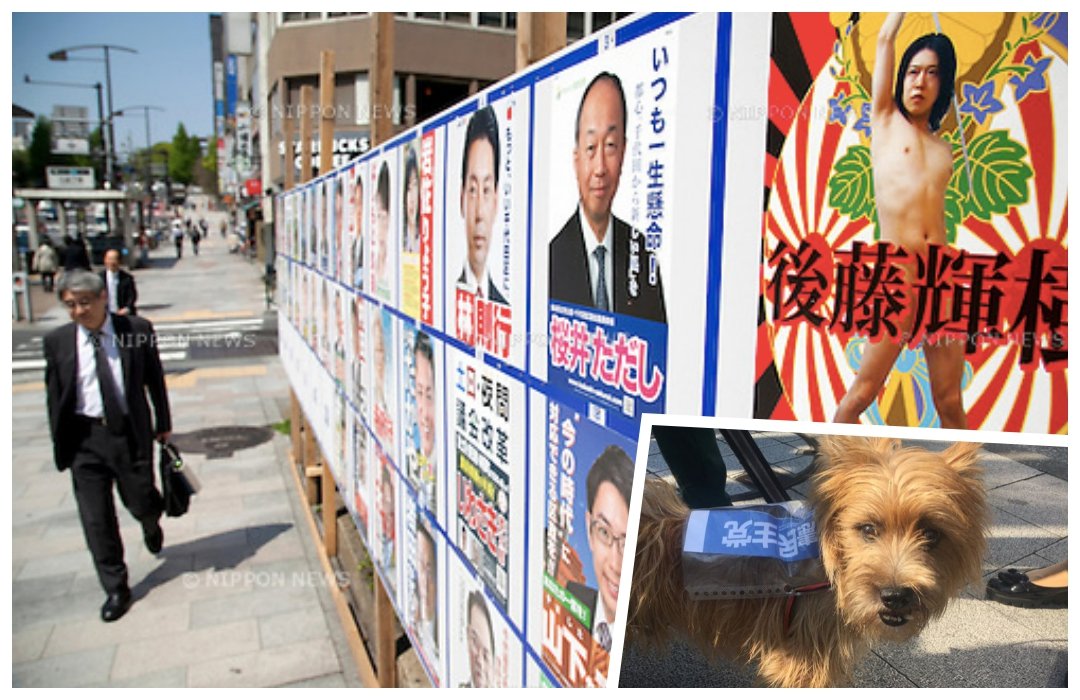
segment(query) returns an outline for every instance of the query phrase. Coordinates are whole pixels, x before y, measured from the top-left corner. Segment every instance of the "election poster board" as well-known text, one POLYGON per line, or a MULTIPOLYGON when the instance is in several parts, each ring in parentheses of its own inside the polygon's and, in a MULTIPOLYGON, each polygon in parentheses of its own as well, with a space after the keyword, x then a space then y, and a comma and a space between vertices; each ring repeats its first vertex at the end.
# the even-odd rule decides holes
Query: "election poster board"
POLYGON ((446 293, 446 319, 448 332, 457 340, 524 370, 527 281, 528 172, 530 109, 529 90, 517 90, 497 97, 490 95, 488 104, 458 115, 446 125, 447 142, 445 231, 446 293))
POLYGON ((906 46, 919 37, 939 30, 951 39, 956 55, 955 96, 936 134, 951 150, 951 175, 936 197, 944 206, 944 239, 917 251, 898 245, 905 232, 879 225, 880 191, 893 192, 903 182, 876 180, 871 100, 876 38, 885 17, 882 13, 775 13, 773 35, 793 38, 772 45, 763 227, 755 416, 761 418, 831 421, 858 376, 873 384, 876 370, 866 359, 891 344, 897 359, 861 419, 863 423, 931 427, 943 425, 934 395, 954 396, 958 385, 967 428, 1061 434, 1067 432, 1068 361, 1067 294, 1068 223, 1067 160, 1067 23, 1065 14, 1033 12, 1000 13, 907 13, 896 39, 897 67, 906 46), (935 359, 949 343, 958 349, 949 360, 935 359))
MULTIPOLYGON (((628 17, 403 132, 336 170, 279 196, 284 225, 278 228, 279 336, 281 361, 405 630, 434 686, 594 686, 608 684, 609 648, 617 648, 623 622, 609 616, 624 588, 611 563, 625 549, 623 520, 600 508, 622 498, 611 478, 589 487, 593 466, 633 454, 641 416, 651 413, 714 415, 724 389, 722 360, 738 354, 756 360, 754 403, 741 416, 829 421, 856 373, 868 339, 887 337, 895 254, 876 233, 865 100, 878 15, 774 14, 769 21, 795 44, 775 43, 762 17, 760 66, 734 53, 731 15, 658 13, 628 17), (762 133, 761 161, 731 162, 728 130, 758 121, 762 133), (759 74, 763 103, 729 104, 730 82, 759 74), (729 180, 762 177, 765 198, 728 198, 729 180), (725 316, 748 305, 758 312, 745 333, 722 335, 725 316), (750 255, 732 270, 728 253, 749 240, 750 255), (740 211, 751 225, 726 226, 740 211)), ((957 110, 942 125, 955 159, 945 199, 949 248, 922 262, 939 275, 911 297, 939 327, 927 332, 967 332, 975 319, 974 351, 964 353, 964 402, 971 427, 1054 433, 1067 432, 1067 296, 1062 265, 1067 257, 1066 114, 1067 43, 1062 16, 1049 14, 974 15, 978 22, 962 28, 945 12, 940 19, 961 55, 957 110)), ((935 425, 922 348, 908 348, 864 421, 935 425)))
MULTIPOLYGON (((717 325, 709 316, 709 249, 715 245, 708 200, 718 192, 715 173, 724 153, 710 112, 730 22, 717 15, 656 14, 630 18, 477 95, 338 168, 279 196, 280 352, 294 390, 401 622, 432 685, 449 686, 605 686, 620 573, 608 553, 623 551, 626 516, 592 507, 586 482, 589 467, 609 448, 629 459, 642 413, 677 409, 695 413, 711 410, 700 389, 708 370, 702 359, 717 325), (622 146, 608 201, 620 272, 610 278, 631 295, 609 291, 609 310, 551 295, 551 279, 572 276, 565 256, 550 255, 554 240, 578 212, 590 189, 585 168, 576 167, 575 127, 590 81, 600 72, 618 76, 623 88, 622 146), (574 473, 548 458, 551 449, 582 465, 574 473)), ((610 480, 599 490, 610 497, 610 480)))
POLYGON ((717 236, 710 228, 711 209, 703 204, 713 196, 715 162, 700 155, 712 147, 716 130, 724 125, 712 115, 716 82, 716 49, 704 53, 694 47, 717 44, 723 29, 716 16, 697 16, 661 25, 626 42, 618 29, 600 33, 595 55, 535 82, 533 152, 545 154, 533 166, 534 199, 545 203, 532 208, 533 289, 547 289, 547 299, 533 293, 531 332, 531 371, 554 393, 602 425, 630 434, 644 412, 700 413, 713 410, 702 401, 707 339, 716 327, 707 314, 709 296, 714 295, 709 250, 717 236), (673 362, 674 357, 688 357, 693 347, 695 362, 673 362), (675 338, 681 352, 672 353, 675 338))

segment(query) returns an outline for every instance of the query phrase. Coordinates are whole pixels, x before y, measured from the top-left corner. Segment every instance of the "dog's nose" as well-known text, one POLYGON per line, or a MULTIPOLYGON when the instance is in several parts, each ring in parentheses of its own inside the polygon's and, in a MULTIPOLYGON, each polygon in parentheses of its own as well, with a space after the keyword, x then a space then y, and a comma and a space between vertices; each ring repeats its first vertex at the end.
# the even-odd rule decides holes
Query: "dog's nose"
POLYGON ((911 607, 914 601, 914 592, 911 588, 905 587, 891 587, 882 589, 880 595, 881 600, 885 607, 891 610, 902 610, 911 607))

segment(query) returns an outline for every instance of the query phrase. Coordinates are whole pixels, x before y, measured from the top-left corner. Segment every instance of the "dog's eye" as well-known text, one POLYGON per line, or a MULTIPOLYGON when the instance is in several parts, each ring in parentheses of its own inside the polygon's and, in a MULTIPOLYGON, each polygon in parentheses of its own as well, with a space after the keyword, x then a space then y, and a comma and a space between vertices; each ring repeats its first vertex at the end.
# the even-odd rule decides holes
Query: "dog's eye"
POLYGON ((878 537, 879 533, 877 528, 874 524, 867 523, 860 525, 857 528, 865 541, 873 541, 878 537))
POLYGON ((941 536, 940 532, 932 528, 924 528, 922 531, 922 536, 925 542, 925 546, 929 549, 935 547, 940 542, 941 536))

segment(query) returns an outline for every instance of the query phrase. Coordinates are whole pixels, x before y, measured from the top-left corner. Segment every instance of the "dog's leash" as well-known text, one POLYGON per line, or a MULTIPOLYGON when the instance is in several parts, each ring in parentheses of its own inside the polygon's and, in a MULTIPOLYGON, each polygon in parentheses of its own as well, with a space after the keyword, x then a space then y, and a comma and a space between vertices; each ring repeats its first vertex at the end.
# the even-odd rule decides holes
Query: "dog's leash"
POLYGON ((828 590, 831 586, 830 582, 827 581, 799 587, 792 589, 792 594, 788 596, 785 609, 784 620, 784 636, 790 636, 791 632, 791 621, 794 613, 795 603, 799 595, 803 593, 810 593, 828 590))

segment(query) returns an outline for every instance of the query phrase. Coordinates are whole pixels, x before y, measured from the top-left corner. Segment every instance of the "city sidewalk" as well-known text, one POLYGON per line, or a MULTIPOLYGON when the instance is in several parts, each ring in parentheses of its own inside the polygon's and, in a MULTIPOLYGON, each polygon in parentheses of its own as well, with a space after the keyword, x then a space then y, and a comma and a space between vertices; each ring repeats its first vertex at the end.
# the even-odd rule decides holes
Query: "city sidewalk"
MULTIPOLYGON (((907 644, 877 648, 863 661, 854 678, 857 687, 1063 687, 1067 685, 1068 609, 1030 611, 985 600, 985 585, 971 587, 917 638, 907 644)), ((1044 566, 1067 558, 1067 449, 1017 445, 984 445, 982 465, 992 513, 983 582, 1005 567, 1024 569, 1044 566)), ((701 687, 743 687, 755 684, 753 672, 724 661, 711 663, 695 650, 682 643, 674 643, 665 655, 629 647, 623 662, 621 685, 648 687, 688 686, 701 687)), ((756 433, 754 438, 766 459, 780 472, 784 484, 788 474, 798 481, 811 462, 805 441, 798 434, 756 433)), ((737 504, 752 495, 739 478, 742 472, 732 452, 721 438, 719 444, 727 466, 729 491, 737 504)), ((654 440, 650 445, 648 471, 652 475, 670 479, 670 473, 654 440)), ((805 481, 787 489, 791 498, 805 498, 805 481)), ((931 449, 942 449, 945 443, 921 443, 931 449)))
MULTIPOLYGON (((204 486, 188 513, 179 519, 164 518, 165 547, 157 557, 145 551, 138 523, 117 503, 135 603, 125 617, 111 625, 100 621, 99 610, 106 597, 99 586, 79 523, 69 474, 57 472, 53 463, 41 372, 16 372, 13 377, 12 574, 12 681, 14 686, 312 686, 356 686, 359 682, 331 598, 314 546, 287 464, 288 438, 271 428, 288 416, 288 385, 276 354, 245 355, 226 347, 215 354, 190 348, 166 363, 176 443, 204 486)), ((204 331, 210 324, 232 321, 258 328, 272 320, 265 310, 261 265, 226 251, 225 242, 214 233, 195 258, 188 244, 180 261, 169 244, 152 253, 152 266, 135 271, 141 313, 175 336, 204 331)), ((48 328, 68 320, 58 304, 44 313, 38 323, 48 328)))

